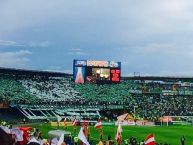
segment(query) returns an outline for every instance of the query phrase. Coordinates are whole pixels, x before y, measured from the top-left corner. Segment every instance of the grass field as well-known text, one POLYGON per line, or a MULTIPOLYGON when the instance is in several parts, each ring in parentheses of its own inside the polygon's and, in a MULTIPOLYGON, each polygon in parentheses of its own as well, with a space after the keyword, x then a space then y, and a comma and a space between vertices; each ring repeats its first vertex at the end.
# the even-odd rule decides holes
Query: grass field
MULTIPOLYGON (((131 136, 136 137, 138 141, 144 140, 149 133, 153 133, 155 136, 155 138, 156 142, 160 143, 160 142, 164 143, 166 142, 170 144, 171 145, 180 145, 180 138, 183 134, 185 136, 186 140, 186 145, 193 145, 193 127, 191 126, 168 126, 170 127, 164 126, 142 127, 143 126, 123 126, 122 129, 123 129, 122 136, 123 140, 126 139, 130 138, 131 136)), ((44 138, 47 138, 48 134, 48 131, 58 129, 55 127, 53 127, 48 124, 38 124, 40 125, 36 125, 32 126, 35 127, 39 128, 42 133, 44 138)), ((103 131, 104 133, 103 140, 106 140, 108 135, 112 135, 111 136, 114 140, 117 127, 113 126, 103 126, 103 131)), ((90 128, 91 136, 91 140, 95 141, 93 142, 98 142, 99 138, 99 131, 97 130, 92 126, 90 128)), ((74 135, 74 130, 72 126, 68 126, 67 130, 72 132, 72 135, 74 135)), ((78 134, 80 128, 78 125, 75 135, 78 134)), ((59 127, 59 129, 64 130, 64 128, 63 127, 59 127)))

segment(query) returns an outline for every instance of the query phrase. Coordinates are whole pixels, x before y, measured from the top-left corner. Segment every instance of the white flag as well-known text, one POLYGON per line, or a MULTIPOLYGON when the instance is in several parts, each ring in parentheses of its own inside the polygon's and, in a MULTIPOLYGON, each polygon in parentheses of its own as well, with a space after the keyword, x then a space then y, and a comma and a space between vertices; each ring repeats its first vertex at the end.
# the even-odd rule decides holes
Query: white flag
POLYGON ((8 127, 4 126, 0 126, 0 128, 4 130, 7 134, 10 134, 10 130, 11 131, 8 127))
POLYGON ((58 143, 58 139, 57 138, 53 138, 51 141, 51 145, 57 145, 58 143))
POLYGON ((31 143, 36 143, 40 144, 40 143, 37 139, 33 137, 28 143, 28 144, 31 143))
POLYGON ((16 138, 16 141, 23 141, 23 131, 18 128, 14 128, 12 129, 11 130, 11 134, 15 134, 16 138))
POLYGON ((63 133, 60 138, 57 144, 57 145, 61 145, 64 141, 64 133, 63 133))
POLYGON ((122 128, 120 122, 117 129, 117 132, 115 138, 117 141, 121 140, 121 136, 122 128))
POLYGON ((62 119, 62 116, 61 118, 58 114, 57 116, 57 120, 59 123, 62 119))
POLYGON ((86 145, 90 145, 85 136, 84 131, 83 133, 83 129, 82 126, 78 135, 78 138, 86 145))

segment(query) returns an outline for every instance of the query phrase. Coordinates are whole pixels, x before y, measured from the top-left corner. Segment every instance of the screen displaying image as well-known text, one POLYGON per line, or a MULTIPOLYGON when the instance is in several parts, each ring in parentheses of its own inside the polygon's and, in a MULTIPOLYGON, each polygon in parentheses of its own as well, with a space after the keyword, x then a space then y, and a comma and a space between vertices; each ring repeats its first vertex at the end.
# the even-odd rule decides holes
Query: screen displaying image
POLYGON ((85 73, 85 68, 83 67, 75 67, 75 68, 74 72, 75 70, 74 77, 75 83, 79 83, 80 84, 84 83, 85 73))
POLYGON ((106 68, 91 68, 93 69, 89 69, 88 68, 89 72, 87 72, 87 81, 91 82, 92 83, 96 83, 96 81, 101 80, 106 81, 110 81, 110 69, 106 68), (89 74, 91 75, 88 75, 89 74))
POLYGON ((92 71, 92 75, 96 77, 97 80, 110 80, 110 69, 102 68, 93 68, 92 71))

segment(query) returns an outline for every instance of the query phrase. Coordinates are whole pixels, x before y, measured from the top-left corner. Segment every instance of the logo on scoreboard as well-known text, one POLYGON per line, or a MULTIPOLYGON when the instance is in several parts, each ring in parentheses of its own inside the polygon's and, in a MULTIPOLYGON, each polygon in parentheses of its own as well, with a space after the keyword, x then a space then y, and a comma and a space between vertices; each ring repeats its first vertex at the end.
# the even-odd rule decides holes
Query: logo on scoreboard
POLYGON ((86 64, 87 64, 85 60, 74 60, 74 65, 77 66, 86 66, 86 64))
POLYGON ((116 68, 120 67, 120 62, 110 61, 109 62, 109 67, 113 67, 112 68, 116 67, 116 68))

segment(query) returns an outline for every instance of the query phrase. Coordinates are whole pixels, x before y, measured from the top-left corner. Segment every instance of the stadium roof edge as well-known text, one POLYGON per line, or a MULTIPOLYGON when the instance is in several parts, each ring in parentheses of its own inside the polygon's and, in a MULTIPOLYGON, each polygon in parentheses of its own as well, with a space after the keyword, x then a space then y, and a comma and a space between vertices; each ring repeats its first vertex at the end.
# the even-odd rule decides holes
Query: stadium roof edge
MULTIPOLYGON (((55 76, 63 77, 64 76, 72 77, 72 74, 60 72, 52 71, 35 70, 15 68, 12 68, 0 67, 0 73, 13 73, 13 72, 17 74, 34 74, 32 75, 36 74, 40 75, 55 76)), ((121 79, 124 80, 193 80, 193 76, 122 76, 121 79)))
POLYGON ((6 73, 14 73, 14 71, 17 75, 17 73, 21 73, 22 71, 22 74, 34 74, 43 75, 47 75, 45 74, 52 76, 62 76, 60 77, 65 76, 72 76, 72 74, 65 73, 59 72, 49 71, 35 70, 21 69, 14 68, 10 68, 0 67, 0 73, 3 73, 1 72, 6 73))
POLYGON ((193 80, 193 76, 122 76, 121 79, 128 80, 130 79, 131 81, 131 79, 136 80, 193 80))

